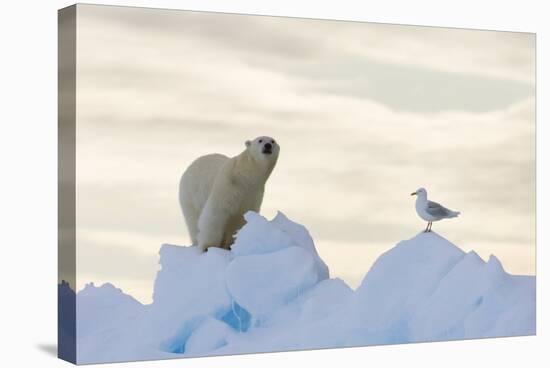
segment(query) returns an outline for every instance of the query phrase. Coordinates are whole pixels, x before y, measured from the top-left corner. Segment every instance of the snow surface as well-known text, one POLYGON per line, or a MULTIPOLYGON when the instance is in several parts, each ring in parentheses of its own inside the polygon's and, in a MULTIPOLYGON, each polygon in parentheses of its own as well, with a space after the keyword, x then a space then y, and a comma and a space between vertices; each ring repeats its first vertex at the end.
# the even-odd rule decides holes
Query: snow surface
POLYGON ((304 227, 291 221, 280 212, 271 222, 256 213, 248 212, 245 216, 247 223, 239 232, 231 251, 215 248, 201 254, 196 247, 163 245, 160 250, 161 269, 156 276, 152 304, 143 305, 111 284, 105 284, 99 287, 89 284, 77 294, 77 363, 89 363, 290 350, 520 335, 535 334, 535 277, 508 275, 494 256, 486 263, 474 252, 466 253, 435 233, 421 233, 411 239, 401 242, 380 257, 366 275, 361 285, 354 291, 341 280, 329 277, 329 270, 316 251, 312 238, 304 227))

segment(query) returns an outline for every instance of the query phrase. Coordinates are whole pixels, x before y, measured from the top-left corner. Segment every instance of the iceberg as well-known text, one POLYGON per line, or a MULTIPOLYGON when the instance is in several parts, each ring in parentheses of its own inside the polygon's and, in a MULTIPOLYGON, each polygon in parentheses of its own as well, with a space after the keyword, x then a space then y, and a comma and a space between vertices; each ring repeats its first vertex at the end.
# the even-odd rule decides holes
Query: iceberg
POLYGON ((313 240, 305 227, 290 220, 280 212, 270 221, 253 211, 245 214, 247 223, 237 234, 231 251, 213 247, 203 254, 197 248, 165 244, 160 249, 160 268, 155 279, 152 304, 144 305, 111 284, 97 286, 90 284, 76 294, 77 328, 77 363, 93 363, 200 356, 389 344, 505 336, 531 335, 535 333, 535 277, 511 275, 505 272, 497 258, 492 255, 486 263, 474 252, 466 253, 436 233, 422 233, 400 243, 379 257, 356 290, 351 289, 343 280, 330 277, 328 268, 317 252, 313 240))

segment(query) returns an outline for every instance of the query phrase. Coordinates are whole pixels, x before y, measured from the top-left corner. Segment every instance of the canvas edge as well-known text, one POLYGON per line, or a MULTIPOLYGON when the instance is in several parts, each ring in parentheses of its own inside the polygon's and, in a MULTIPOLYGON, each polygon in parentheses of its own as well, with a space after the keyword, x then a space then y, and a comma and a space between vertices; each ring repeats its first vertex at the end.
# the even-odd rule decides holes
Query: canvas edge
POLYGON ((58 286, 58 358, 76 364, 77 360, 76 337, 76 232, 76 188, 75 184, 76 166, 76 12, 77 6, 73 5, 68 7, 58 10, 58 286))

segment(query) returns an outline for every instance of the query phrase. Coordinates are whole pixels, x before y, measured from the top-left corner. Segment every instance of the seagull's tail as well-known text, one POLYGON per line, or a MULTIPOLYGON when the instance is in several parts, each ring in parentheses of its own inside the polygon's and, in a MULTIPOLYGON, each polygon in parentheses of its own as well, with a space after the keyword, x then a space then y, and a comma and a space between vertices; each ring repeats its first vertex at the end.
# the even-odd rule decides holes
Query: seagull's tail
POLYGON ((461 212, 459 211, 450 211, 449 217, 457 217, 459 216, 461 212))

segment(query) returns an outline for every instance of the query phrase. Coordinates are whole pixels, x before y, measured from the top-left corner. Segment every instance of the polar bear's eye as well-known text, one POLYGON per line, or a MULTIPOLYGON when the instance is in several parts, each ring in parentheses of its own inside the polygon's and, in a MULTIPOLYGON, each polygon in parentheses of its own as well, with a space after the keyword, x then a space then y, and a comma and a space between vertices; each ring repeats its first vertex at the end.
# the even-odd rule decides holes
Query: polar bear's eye
POLYGON ((275 140, 272 140, 271 143, 274 144, 275 144, 275 140))
POLYGON ((260 138, 259 143, 262 143, 264 141, 261 139, 260 138))

